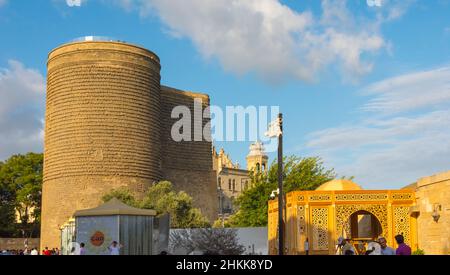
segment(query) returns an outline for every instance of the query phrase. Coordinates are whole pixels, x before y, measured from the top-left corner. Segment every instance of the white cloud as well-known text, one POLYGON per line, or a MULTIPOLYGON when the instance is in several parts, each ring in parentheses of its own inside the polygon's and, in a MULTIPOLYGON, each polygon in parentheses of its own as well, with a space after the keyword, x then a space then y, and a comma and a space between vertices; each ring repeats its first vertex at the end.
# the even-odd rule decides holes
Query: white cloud
POLYGON ((8 68, 0 68, 0 160, 7 159, 10 155, 20 153, 26 153, 30 151, 41 152, 43 145, 45 99, 45 79, 38 71, 27 68, 20 62, 11 60, 8 68))
POLYGON ((421 177, 450 169, 450 69, 445 67, 439 69, 407 74, 377 82, 367 87, 364 94, 374 96, 363 108, 365 118, 361 120, 344 125, 315 132, 308 136, 306 145, 313 153, 324 157, 328 164, 335 167, 341 175, 356 175, 356 180, 366 187, 371 188, 398 188, 415 181, 421 177))
POLYGON ((339 67, 345 80, 354 80, 370 72, 374 68, 369 56, 387 47, 387 43, 380 33, 380 25, 401 14, 407 5, 397 3, 410 1, 385 0, 382 7, 373 12, 378 16, 371 20, 360 15, 351 14, 346 1, 340 0, 322 0, 322 11, 320 15, 316 15, 309 11, 297 11, 283 4, 278 0, 190 0, 114 0, 126 10, 138 10, 141 16, 156 13, 168 28, 170 33, 176 37, 186 37, 190 39, 205 58, 217 58, 226 70, 238 74, 256 72, 266 80, 277 81, 292 77, 308 81, 315 80, 320 72, 335 64, 339 67))
POLYGON ((368 6, 371 7, 381 7, 382 5, 382 0, 366 0, 368 6))
POLYGON ((80 7, 86 2, 88 1, 86 0, 66 0, 66 4, 70 7, 80 7))
POLYGON ((371 85, 365 89, 363 93, 376 96, 363 106, 364 110, 385 114, 389 114, 408 111, 432 106, 436 107, 450 102, 450 66, 438 69, 414 73, 388 79, 371 85))

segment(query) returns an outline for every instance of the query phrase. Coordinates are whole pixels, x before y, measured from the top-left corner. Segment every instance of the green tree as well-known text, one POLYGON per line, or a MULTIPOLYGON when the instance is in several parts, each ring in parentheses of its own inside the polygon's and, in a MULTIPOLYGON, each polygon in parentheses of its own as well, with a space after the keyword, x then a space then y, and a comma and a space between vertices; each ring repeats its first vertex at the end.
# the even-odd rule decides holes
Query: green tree
POLYGON ((129 190, 125 189, 120 189, 114 190, 103 196, 103 201, 107 201, 114 197, 131 206, 140 208, 156 210, 159 217, 169 212, 171 221, 171 228, 199 228, 209 226, 209 223, 206 217, 202 215, 201 211, 197 208, 193 207, 193 199, 187 193, 174 191, 171 183, 167 181, 162 181, 149 188, 143 199, 139 200, 135 198, 129 190))
POLYGON ((122 202, 130 206, 140 208, 139 201, 136 200, 134 196, 128 189, 124 188, 118 188, 104 195, 102 198, 103 201, 106 202, 112 199, 112 198, 116 198, 122 202))
MULTIPOLYGON (((267 226, 267 220, 268 202, 271 192, 277 189, 278 185, 278 163, 274 161, 269 168, 267 175, 259 173, 251 175, 252 187, 239 196, 236 201, 239 210, 225 222, 225 226, 238 227, 244 227, 267 226)), ((292 191, 301 190, 314 190, 322 184, 335 178, 336 176, 334 170, 325 168, 320 158, 316 157, 301 158, 293 156, 283 158, 283 191, 287 193, 292 191)))
POLYGON ((21 222, 20 228, 25 231, 31 234, 36 230, 40 222, 40 214, 42 182, 43 160, 43 154, 29 153, 25 155, 14 155, 3 163, 0 167, 0 195, 2 203, 2 217, 6 216, 7 223, 11 225, 11 210, 14 221, 15 210, 18 214, 21 222), (27 223, 30 219, 35 220, 31 225, 27 223))
MULTIPOLYGON (((15 218, 14 203, 15 202, 14 197, 14 193, 0 180, 0 236, 8 236, 14 229, 15 218)), ((4 163, 2 162, 0 162, 0 172, 4 163)))

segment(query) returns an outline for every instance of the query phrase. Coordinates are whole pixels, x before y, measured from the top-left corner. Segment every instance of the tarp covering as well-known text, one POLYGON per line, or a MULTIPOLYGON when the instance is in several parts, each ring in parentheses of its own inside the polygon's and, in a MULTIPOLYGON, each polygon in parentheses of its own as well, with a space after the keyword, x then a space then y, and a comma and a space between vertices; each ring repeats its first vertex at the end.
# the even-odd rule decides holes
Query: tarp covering
POLYGON ((95 208, 76 211, 74 215, 75 217, 94 216, 100 216, 121 215, 145 216, 156 216, 156 211, 154 210, 134 208, 123 203, 117 199, 114 198, 109 201, 95 208))

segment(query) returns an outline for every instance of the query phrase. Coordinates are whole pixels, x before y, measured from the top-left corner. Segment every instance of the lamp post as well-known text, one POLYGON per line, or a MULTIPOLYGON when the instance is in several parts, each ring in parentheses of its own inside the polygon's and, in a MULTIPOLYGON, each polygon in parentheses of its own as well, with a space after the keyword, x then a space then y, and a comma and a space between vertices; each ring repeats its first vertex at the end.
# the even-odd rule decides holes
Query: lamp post
POLYGON ((283 216, 283 174, 283 156, 282 149, 283 133, 282 135, 283 127, 282 115, 280 112, 278 119, 280 133, 278 136, 278 187, 279 191, 278 196, 278 221, 279 227, 278 225, 279 243, 278 248, 279 255, 284 255, 284 246, 283 231, 284 227, 283 216))
POLYGON ((278 249, 279 255, 284 255, 284 246, 283 233, 284 229, 283 216, 283 210, 284 206, 283 199, 283 185, 282 187, 283 179, 283 153, 282 149, 283 139, 283 116, 280 112, 277 119, 269 124, 269 128, 265 135, 271 138, 278 137, 278 249))

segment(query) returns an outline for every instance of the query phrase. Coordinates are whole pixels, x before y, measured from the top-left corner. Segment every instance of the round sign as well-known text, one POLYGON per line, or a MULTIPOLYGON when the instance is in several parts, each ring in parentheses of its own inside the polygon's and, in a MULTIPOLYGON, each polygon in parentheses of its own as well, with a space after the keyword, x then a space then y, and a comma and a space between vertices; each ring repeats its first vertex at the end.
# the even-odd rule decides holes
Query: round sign
POLYGON ((91 244, 95 246, 101 246, 104 242, 104 234, 102 232, 98 231, 94 233, 91 238, 91 244))

